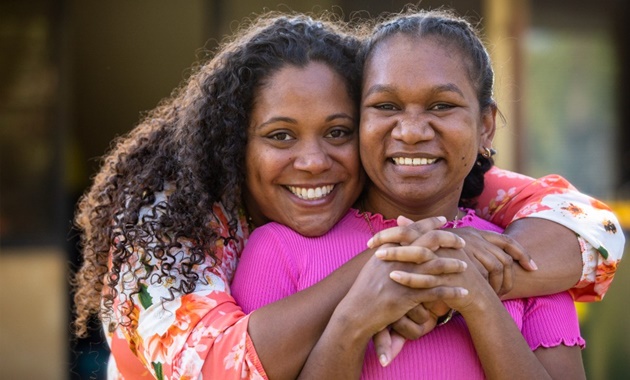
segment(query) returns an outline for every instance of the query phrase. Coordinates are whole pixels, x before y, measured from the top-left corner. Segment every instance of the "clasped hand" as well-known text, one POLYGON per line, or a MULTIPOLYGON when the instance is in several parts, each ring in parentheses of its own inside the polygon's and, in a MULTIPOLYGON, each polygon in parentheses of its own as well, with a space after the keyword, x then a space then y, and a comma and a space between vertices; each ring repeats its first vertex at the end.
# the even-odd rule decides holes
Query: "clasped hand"
POLYGON ((510 291, 513 285, 512 267, 515 260, 526 270, 537 269, 530 257, 516 241, 506 235, 469 228, 442 230, 435 230, 444 224, 444 218, 430 218, 415 222, 403 217, 398 217, 398 226, 377 233, 368 243, 369 247, 376 249, 375 257, 386 262, 413 263, 416 267, 398 268, 388 273, 391 279, 408 288, 425 291, 417 293, 419 302, 397 320, 374 335, 374 341, 376 352, 382 365, 388 365, 402 348, 406 339, 417 339, 436 328, 438 317, 446 314, 451 309, 445 301, 464 296, 469 292, 465 287, 446 286, 445 278, 449 275, 463 273, 470 263, 498 295, 502 295, 510 291), (462 258, 461 249, 466 254, 462 258))

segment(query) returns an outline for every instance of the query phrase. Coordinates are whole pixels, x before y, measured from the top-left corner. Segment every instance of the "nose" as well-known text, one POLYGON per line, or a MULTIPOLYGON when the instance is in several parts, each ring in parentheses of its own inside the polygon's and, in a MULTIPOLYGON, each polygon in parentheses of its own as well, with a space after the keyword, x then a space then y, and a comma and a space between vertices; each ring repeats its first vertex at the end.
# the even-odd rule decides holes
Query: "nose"
POLYGON ((299 152, 294 161, 294 167, 299 170, 308 172, 312 174, 318 174, 330 169, 333 161, 329 154, 321 142, 309 142, 301 145, 299 148, 299 152))
POLYGON ((405 143, 411 145, 434 138, 435 132, 428 118, 418 113, 408 113, 401 116, 396 125, 392 131, 392 138, 403 141, 405 143))

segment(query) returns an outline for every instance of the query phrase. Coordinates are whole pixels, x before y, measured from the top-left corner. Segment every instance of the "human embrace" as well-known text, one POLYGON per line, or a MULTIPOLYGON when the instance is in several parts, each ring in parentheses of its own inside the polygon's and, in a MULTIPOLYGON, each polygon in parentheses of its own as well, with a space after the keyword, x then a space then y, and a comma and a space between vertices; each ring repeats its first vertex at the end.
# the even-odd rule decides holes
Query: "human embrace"
POLYGON ((83 233, 84 263, 76 277, 77 331, 84 334, 87 317, 98 313, 111 348, 108 378, 383 378, 584 378, 580 349, 584 345, 572 300, 600 300, 609 285, 623 250, 624 236, 606 229, 603 220, 619 226, 608 207, 576 190, 560 176, 549 176, 536 180, 493 167, 492 154, 498 107, 493 98, 493 69, 487 52, 471 23, 448 12, 410 10, 381 21, 364 37, 340 21, 293 14, 264 14, 224 44, 211 61, 199 67, 184 86, 151 113, 107 155, 90 191, 82 198, 76 220, 83 233))

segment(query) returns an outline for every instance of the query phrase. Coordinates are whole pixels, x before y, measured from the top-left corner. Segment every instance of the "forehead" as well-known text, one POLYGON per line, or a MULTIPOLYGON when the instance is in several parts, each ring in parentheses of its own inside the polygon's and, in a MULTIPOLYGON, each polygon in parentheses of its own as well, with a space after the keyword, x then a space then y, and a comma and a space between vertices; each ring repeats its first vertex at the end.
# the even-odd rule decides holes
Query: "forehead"
POLYGON ((373 49, 366 62, 364 74, 364 85, 373 82, 392 81, 396 83, 415 82, 431 78, 435 81, 456 82, 460 86, 472 87, 468 69, 467 61, 454 43, 447 43, 444 39, 431 36, 415 36, 399 33, 381 40, 373 49))
POLYGON ((356 105, 349 94, 345 79, 328 65, 321 62, 313 61, 304 66, 287 65, 274 73, 255 92, 252 114, 252 119, 265 119, 282 115, 298 119, 303 119, 309 117, 322 117, 332 113, 345 112, 351 114, 355 113, 356 105))
POLYGON ((341 88, 346 86, 346 80, 329 65, 323 62, 316 61, 312 61, 303 66, 299 66, 291 64, 285 65, 267 77, 255 92, 256 97, 265 96, 272 91, 277 94, 280 92, 302 92, 306 94, 314 90, 328 90, 332 86, 341 88))

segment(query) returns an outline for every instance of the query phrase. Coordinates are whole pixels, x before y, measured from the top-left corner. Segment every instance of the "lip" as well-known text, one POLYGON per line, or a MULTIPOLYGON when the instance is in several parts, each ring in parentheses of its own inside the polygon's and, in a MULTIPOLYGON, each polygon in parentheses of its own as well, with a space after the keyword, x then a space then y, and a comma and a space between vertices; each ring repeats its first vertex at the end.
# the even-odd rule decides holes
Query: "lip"
POLYGON ((390 165, 392 172, 404 177, 417 177, 428 178, 437 168, 442 159, 432 154, 420 153, 417 152, 413 153, 396 152, 388 155, 387 164, 390 165))

